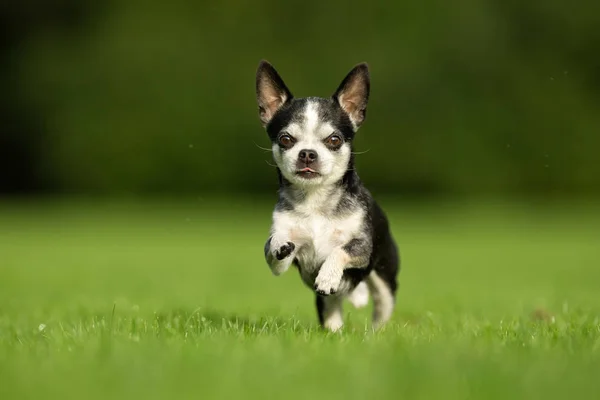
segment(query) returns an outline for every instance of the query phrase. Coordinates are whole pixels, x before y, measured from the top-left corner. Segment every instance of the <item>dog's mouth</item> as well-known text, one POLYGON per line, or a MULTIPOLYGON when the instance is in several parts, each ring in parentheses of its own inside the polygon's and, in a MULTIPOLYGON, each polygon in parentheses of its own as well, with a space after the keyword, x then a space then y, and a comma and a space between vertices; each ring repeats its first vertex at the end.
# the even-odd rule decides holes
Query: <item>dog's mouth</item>
POLYGON ((320 173, 310 168, 306 167, 304 168, 296 171, 296 175, 297 175, 306 179, 311 179, 320 176, 320 173))

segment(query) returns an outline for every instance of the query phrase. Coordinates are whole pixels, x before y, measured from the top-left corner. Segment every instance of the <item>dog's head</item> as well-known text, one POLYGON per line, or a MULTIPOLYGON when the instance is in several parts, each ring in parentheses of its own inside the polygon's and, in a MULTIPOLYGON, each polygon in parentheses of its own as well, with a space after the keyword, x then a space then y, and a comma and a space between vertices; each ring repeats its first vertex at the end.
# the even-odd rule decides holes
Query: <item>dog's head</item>
POLYGON ((329 184, 339 181, 348 169, 352 150, 352 142, 355 133, 365 119, 370 87, 368 66, 364 63, 354 67, 343 80, 333 95, 329 98, 308 97, 295 99, 273 66, 266 61, 262 61, 258 66, 256 78, 256 88, 260 119, 271 140, 274 159, 283 176, 294 185, 309 186, 329 184))

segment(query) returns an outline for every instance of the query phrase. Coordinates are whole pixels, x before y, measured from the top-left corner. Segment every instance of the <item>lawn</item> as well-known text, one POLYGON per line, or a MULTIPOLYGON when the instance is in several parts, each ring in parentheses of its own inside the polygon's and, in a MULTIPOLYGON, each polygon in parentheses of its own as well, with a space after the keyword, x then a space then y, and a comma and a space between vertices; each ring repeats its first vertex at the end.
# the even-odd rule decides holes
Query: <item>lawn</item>
POLYGON ((347 324, 343 332, 331 335, 317 329, 313 297, 293 270, 278 278, 271 275, 261 253, 269 229, 271 204, 267 201, 237 197, 224 201, 197 199, 193 201, 92 201, 0 202, 0 399, 56 398, 99 399, 243 398, 328 399, 405 398, 410 399, 499 399, 600 398, 600 206, 589 202, 553 204, 515 202, 407 203, 384 199, 403 258, 398 305, 392 322, 382 331, 372 332, 369 323, 370 310, 345 307, 347 324))

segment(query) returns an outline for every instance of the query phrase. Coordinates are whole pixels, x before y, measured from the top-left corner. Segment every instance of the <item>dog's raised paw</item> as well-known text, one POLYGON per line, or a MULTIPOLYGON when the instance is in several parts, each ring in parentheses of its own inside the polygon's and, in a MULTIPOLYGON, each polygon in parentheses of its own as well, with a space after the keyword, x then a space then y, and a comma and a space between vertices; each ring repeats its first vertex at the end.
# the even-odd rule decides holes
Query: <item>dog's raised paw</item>
POLYGON ((315 290, 318 295, 323 296, 327 296, 335 294, 337 292, 332 288, 328 291, 330 292, 324 291, 326 290, 320 289, 315 283, 314 288, 315 290))
POLYGON ((289 256, 294 250, 295 248, 295 244, 291 242, 287 242, 287 243, 283 245, 275 252, 275 256, 277 260, 282 260, 289 256))
POLYGON ((322 296, 326 296, 336 294, 339 288, 341 281, 342 276, 342 272, 335 269, 322 269, 319 273, 315 281, 314 287, 317 294, 322 296))

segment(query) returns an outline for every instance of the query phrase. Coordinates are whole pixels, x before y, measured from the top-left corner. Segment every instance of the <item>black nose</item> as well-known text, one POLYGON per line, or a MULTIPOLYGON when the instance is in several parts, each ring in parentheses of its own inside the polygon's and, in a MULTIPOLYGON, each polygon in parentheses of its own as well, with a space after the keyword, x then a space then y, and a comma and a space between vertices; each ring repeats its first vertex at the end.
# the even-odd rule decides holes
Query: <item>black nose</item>
POLYGON ((317 160, 318 156, 315 150, 304 149, 299 152, 299 160, 302 161, 307 164, 307 165, 312 163, 317 160))

